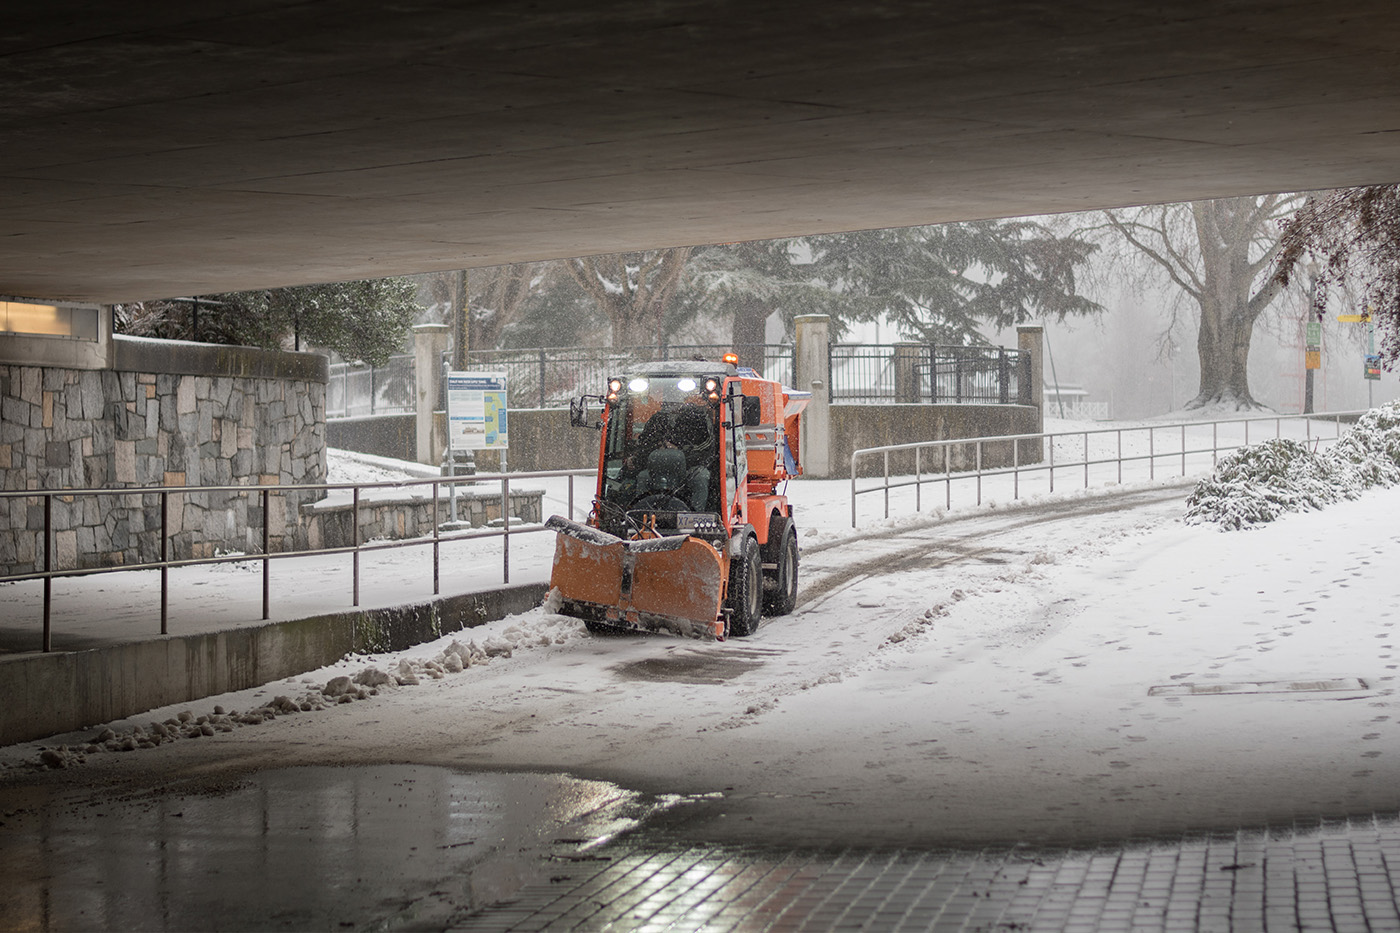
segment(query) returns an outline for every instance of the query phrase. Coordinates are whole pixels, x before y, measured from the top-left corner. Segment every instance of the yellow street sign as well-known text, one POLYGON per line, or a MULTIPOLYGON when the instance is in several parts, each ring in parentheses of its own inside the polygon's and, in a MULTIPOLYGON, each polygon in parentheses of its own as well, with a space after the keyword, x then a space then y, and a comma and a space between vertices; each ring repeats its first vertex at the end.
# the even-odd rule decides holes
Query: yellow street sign
POLYGON ((1370 322, 1370 314, 1343 314, 1336 317, 1339 322, 1359 323, 1370 322))
POLYGON ((1306 369, 1315 370, 1321 368, 1321 353, 1317 350, 1306 350, 1306 369))

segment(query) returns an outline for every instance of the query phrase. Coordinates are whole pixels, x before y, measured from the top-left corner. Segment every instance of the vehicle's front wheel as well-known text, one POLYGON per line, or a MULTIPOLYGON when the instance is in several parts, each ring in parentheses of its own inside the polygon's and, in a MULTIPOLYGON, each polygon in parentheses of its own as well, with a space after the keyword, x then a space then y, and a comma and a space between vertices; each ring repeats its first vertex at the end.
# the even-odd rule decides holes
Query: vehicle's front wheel
POLYGON ((770 534, 775 537, 768 550, 776 567, 765 580, 764 611, 770 616, 779 616, 791 613, 796 606, 799 556, 795 526, 790 519, 773 518, 770 524, 770 534))
POLYGON ((731 560, 728 587, 728 605, 731 611, 730 617, 729 634, 735 637, 746 637, 757 629, 762 611, 762 570, 760 549, 753 535, 746 535, 739 556, 731 560))

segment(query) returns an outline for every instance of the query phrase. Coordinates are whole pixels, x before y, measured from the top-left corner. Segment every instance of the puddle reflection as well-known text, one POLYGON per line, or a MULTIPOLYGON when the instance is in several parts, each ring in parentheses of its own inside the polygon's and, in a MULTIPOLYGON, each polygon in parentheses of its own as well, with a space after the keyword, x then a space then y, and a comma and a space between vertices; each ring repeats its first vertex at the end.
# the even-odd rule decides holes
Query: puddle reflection
POLYGON ((609 784, 538 774, 463 774, 432 766, 299 767, 255 774, 230 791, 198 792, 185 787, 119 798, 100 797, 11 811, 0 826, 0 870, 6 880, 0 907, 0 929, 161 929, 437 929, 511 893, 540 870, 543 857, 562 835, 581 840, 631 823, 624 814, 638 796, 609 784))

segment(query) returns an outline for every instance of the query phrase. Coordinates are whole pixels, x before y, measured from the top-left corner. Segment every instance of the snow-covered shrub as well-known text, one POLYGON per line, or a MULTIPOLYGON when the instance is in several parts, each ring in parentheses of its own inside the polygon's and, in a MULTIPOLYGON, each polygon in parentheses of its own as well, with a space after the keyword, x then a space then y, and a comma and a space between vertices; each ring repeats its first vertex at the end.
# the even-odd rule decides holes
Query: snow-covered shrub
POLYGON ((1186 520, 1191 523, 1213 522, 1231 530, 1272 521, 1285 512, 1317 509, 1340 498, 1328 464, 1302 443, 1289 439, 1273 439, 1235 451, 1220 461, 1212 476, 1202 481, 1187 499, 1186 520))
POLYGON ((1319 454, 1298 440, 1274 439, 1239 450, 1221 460, 1212 476, 1202 481, 1187 499, 1186 522, 1191 523, 1216 523, 1228 531, 1273 521, 1286 512, 1319 509, 1332 502, 1355 498, 1368 488, 1400 484, 1400 402, 1392 402, 1363 414, 1355 427, 1331 447, 1319 454))
POLYGON ((1375 486, 1390 486, 1400 482, 1400 404, 1393 402, 1362 414, 1354 428, 1323 454, 1340 469, 1349 473, 1357 486, 1357 492, 1375 486))

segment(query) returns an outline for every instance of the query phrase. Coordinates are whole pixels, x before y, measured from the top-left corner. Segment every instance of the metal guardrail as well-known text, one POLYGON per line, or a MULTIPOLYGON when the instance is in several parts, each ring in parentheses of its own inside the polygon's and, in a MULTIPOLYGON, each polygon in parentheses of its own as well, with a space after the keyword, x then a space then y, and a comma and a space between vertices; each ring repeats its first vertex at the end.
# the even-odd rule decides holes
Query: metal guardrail
POLYGON ((1054 492, 1055 470, 1083 467, 1083 489, 1089 486, 1090 467, 1117 463, 1117 481, 1121 484, 1123 464, 1147 460, 1149 479, 1155 479, 1159 461, 1180 459, 1180 476, 1186 476, 1188 456, 1210 453, 1212 468, 1222 451, 1232 451, 1250 444, 1250 424, 1273 421, 1275 437, 1281 437, 1283 421, 1304 421, 1306 441, 1340 439, 1342 419, 1359 417, 1365 410, 1300 415, 1275 415, 1052 433, 1012 435, 919 442, 854 450, 851 456, 851 526, 857 527, 857 496, 872 493, 884 493, 884 518, 889 518, 890 490, 914 486, 916 511, 922 510, 922 484, 945 484, 945 508, 951 508, 952 482, 959 480, 976 481, 978 506, 982 501, 982 482, 985 477, 1012 475, 1014 500, 1019 498, 1021 474, 1048 471, 1050 492, 1054 492), (883 457, 882 483, 858 488, 859 461, 875 456, 883 457), (1010 445, 1012 466, 983 469, 985 445, 1010 445), (1082 437, 1082 459, 1055 462, 1056 439, 1082 437), (890 454, 912 451, 914 456, 914 472, 911 478, 897 477, 891 482, 890 454), (1111 456, 1092 457, 1090 450, 1090 436, 1116 436, 1116 454, 1111 456), (1123 455, 1123 434, 1147 433, 1148 453, 1123 455), (956 472, 952 469, 954 449, 974 447, 974 469, 956 472), (1244 425, 1243 442, 1220 444, 1220 425, 1244 425), (1210 428, 1210 447, 1188 448, 1188 429, 1210 428), (1041 450, 1048 439, 1048 458, 1021 463, 1022 445, 1036 444, 1041 450), (1155 441, 1171 431, 1179 431, 1179 446, 1158 453, 1155 441), (942 470, 931 464, 929 477, 924 474, 924 452, 942 450, 942 470), (1331 422, 1335 430, 1329 439, 1312 433, 1313 421, 1331 422))
POLYGON ((352 606, 359 606, 361 552, 425 546, 433 547, 433 595, 440 594, 440 548, 443 543, 481 538, 502 538, 502 582, 509 583, 509 536, 546 530, 542 523, 513 528, 510 513, 510 487, 513 482, 568 476, 568 516, 574 516, 574 476, 595 477, 595 470, 585 469, 416 479, 372 483, 146 487, 0 491, 0 503, 13 498, 42 499, 44 518, 42 553, 43 570, 0 576, 0 583, 43 580, 42 651, 52 651, 52 583, 53 579, 148 570, 160 570, 160 634, 169 635, 169 569, 237 562, 260 562, 262 566, 262 619, 271 618, 270 562, 276 560, 335 554, 352 554, 352 606), (129 497, 140 495, 160 496, 160 559, 124 565, 54 569, 53 562, 55 543, 52 515, 54 498, 73 499, 80 497, 129 497), (435 517, 444 487, 479 484, 500 483, 502 527, 443 533, 435 521, 432 536, 361 542, 358 521, 362 490, 431 486, 435 517), (169 502, 172 495, 228 492, 259 496, 263 519, 262 552, 199 558, 171 559, 170 554, 169 502), (270 548, 269 505, 272 494, 308 491, 330 492, 340 490, 352 490, 352 545, 271 552, 270 548))

